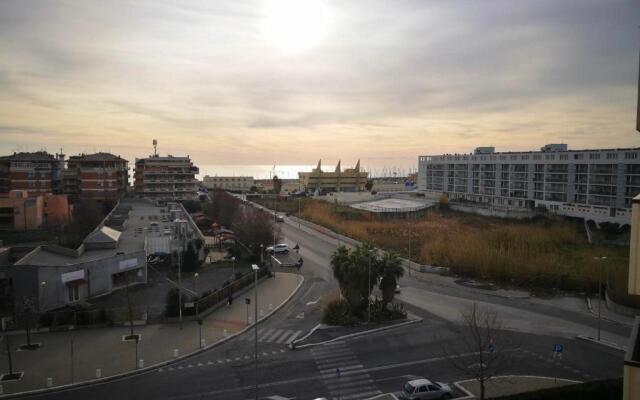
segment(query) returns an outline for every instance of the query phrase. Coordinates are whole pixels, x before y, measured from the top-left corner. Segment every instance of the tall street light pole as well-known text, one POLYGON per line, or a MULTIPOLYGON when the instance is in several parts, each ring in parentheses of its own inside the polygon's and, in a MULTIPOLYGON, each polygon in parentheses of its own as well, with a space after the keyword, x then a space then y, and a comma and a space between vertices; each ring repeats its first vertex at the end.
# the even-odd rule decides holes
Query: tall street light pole
POLYGON ((181 251, 179 251, 178 254, 178 279, 179 301, 179 317, 180 329, 182 329, 182 294, 181 273, 181 251))
POLYGON ((600 341, 601 339, 601 312, 602 290, 602 274, 603 262, 607 259, 606 255, 601 257, 595 257, 593 258, 599 261, 599 265, 598 296, 598 313, 597 336, 597 340, 600 341))
POLYGON ((367 308, 368 317, 367 320, 367 324, 371 323, 370 322, 370 307, 371 301, 370 303, 371 289, 371 280, 370 282, 371 276, 371 249, 368 253, 368 296, 367 303, 368 301, 367 308))
POLYGON ((258 288, 257 290, 258 272, 259 268, 256 264, 252 264, 252 268, 254 272, 254 343, 255 355, 254 353, 255 361, 255 400, 258 400, 258 336, 258 288))

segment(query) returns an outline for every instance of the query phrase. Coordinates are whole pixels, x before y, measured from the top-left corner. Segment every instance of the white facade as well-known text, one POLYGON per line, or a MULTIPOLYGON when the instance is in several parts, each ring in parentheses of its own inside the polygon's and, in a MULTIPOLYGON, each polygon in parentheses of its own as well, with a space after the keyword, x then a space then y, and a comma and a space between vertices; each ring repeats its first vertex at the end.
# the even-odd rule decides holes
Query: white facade
POLYGON ((216 176, 212 177, 207 175, 203 179, 203 185, 208 189, 219 189, 231 191, 246 192, 250 191, 250 189, 254 184, 254 178, 250 176, 236 176, 230 177, 226 176, 216 176))
POLYGON ((494 207, 516 209, 533 209, 542 205, 552 213, 602 222, 608 221, 629 224, 631 216, 631 206, 633 197, 640 193, 640 148, 589 150, 567 150, 566 145, 546 145, 541 151, 464 154, 451 154, 419 157, 418 189, 422 191, 444 193, 453 201, 472 202, 494 207))

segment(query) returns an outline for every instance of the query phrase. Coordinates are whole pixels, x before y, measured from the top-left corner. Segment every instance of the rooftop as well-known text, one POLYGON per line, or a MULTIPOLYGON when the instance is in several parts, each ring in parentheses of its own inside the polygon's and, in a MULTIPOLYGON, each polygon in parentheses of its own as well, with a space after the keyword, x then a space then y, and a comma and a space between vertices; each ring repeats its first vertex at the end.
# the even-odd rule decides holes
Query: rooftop
POLYGON ((367 202, 354 204, 350 207, 367 211, 378 213, 387 213, 391 212, 395 213, 412 212, 417 211, 431 207, 435 205, 435 202, 430 202, 424 201, 425 202, 396 198, 388 198, 367 202))
POLYGON ((118 253, 129 254, 145 250, 145 237, 162 237, 164 228, 171 228, 173 224, 169 221, 166 209, 143 200, 135 199, 122 200, 115 213, 119 208, 126 209, 131 206, 125 226, 121 232, 106 226, 102 227, 89 234, 85 240, 114 239, 114 236, 119 236, 116 247, 107 249, 88 249, 78 256, 76 250, 59 248, 52 246, 40 246, 18 261, 15 265, 59 266, 79 264, 117 255, 118 253), (151 227, 152 221, 158 224, 151 227))
POLYGON ((119 161, 128 162, 128 160, 124 159, 119 156, 114 155, 110 153, 100 152, 92 154, 82 154, 75 156, 69 157, 69 161, 119 161))
POLYGON ((54 156, 44 151, 40 151, 36 152, 24 152, 14 153, 13 155, 3 156, 0 157, 0 160, 11 161, 54 161, 56 160, 54 156))

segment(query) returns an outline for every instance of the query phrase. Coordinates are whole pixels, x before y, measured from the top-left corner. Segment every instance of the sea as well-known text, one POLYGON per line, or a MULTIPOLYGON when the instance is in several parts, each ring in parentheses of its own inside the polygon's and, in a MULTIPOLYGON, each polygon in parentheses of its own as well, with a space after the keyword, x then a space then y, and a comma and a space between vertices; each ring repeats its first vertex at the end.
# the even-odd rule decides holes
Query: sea
MULTIPOLYGON (((205 176, 251 176, 255 179, 271 179, 275 174, 281 179, 298 179, 298 172, 310 172, 318 165, 199 165, 199 173, 196 177, 201 180, 205 176)), ((401 177, 417 171, 417 168, 407 168, 391 166, 387 167, 371 168, 363 166, 361 170, 369 172, 369 176, 374 178, 383 177, 401 177)), ((331 172, 335 170, 335 165, 326 165, 322 164, 322 171, 331 172)), ((349 165, 342 165, 342 169, 354 167, 349 165)))

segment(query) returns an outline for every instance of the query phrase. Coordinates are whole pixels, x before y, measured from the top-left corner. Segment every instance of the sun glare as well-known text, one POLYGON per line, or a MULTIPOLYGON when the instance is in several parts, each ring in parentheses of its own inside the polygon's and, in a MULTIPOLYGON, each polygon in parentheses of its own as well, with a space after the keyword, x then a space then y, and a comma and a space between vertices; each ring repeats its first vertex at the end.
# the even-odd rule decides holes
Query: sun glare
POLYGON ((322 38, 326 32, 328 16, 326 7, 321 0, 267 0, 266 7, 266 17, 264 27, 266 35, 275 46, 287 53, 296 53, 307 49, 317 44, 322 38))

